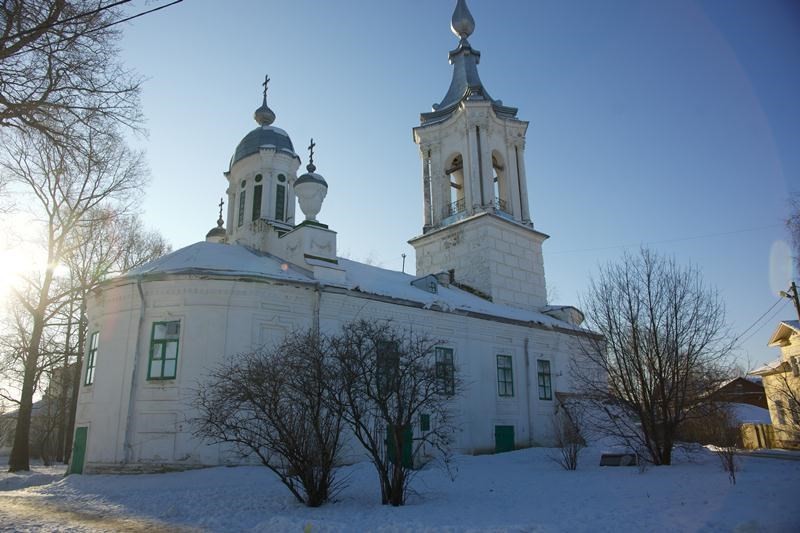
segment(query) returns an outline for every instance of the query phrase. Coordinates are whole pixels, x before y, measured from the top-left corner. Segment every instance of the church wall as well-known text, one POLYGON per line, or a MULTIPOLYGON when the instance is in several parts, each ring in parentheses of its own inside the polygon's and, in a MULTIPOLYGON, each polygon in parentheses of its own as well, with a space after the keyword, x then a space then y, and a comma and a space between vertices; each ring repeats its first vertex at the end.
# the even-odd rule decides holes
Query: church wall
POLYGON ((455 269, 455 281, 466 284, 492 296, 495 303, 531 310, 547 305, 547 300, 542 250, 543 235, 490 215, 483 215, 456 223, 441 229, 434 233, 412 240, 416 253, 417 276, 455 269))
POLYGON ((346 321, 359 318, 374 319, 389 319, 399 328, 409 328, 443 341, 443 345, 454 349, 455 364, 464 384, 464 392, 454 399, 454 413, 461 426, 456 442, 456 448, 465 454, 494 451, 494 425, 514 425, 516 443, 520 446, 552 443, 552 416, 556 391, 570 390, 569 360, 577 351, 575 340, 569 335, 550 330, 532 328, 429 310, 323 292, 320 314, 321 328, 334 332, 346 321), (499 397, 497 389, 497 354, 512 356, 515 395, 511 398, 499 397), (553 400, 540 400, 538 396, 536 359, 548 360, 551 364, 553 400))
MULTIPOLYGON (((209 370, 228 356, 278 342, 285 334, 312 326, 315 293, 312 287, 225 280, 186 279, 144 282, 146 306, 141 332, 139 328, 139 297, 135 282, 106 290, 90 306, 90 331, 101 332, 95 383, 80 390, 77 426, 90 426, 86 460, 87 472, 131 468, 187 467, 242 462, 228 447, 204 443, 192 436, 192 390, 209 370), (155 381, 146 379, 152 322, 180 320, 177 378, 173 380, 155 381), (129 430, 130 448, 126 457, 126 429, 137 336, 140 344, 137 356, 133 415, 129 430), (121 347, 112 351, 103 346, 121 347)), ((568 359, 575 353, 572 336, 563 333, 430 310, 322 290, 320 297, 320 325, 323 331, 338 331, 344 323, 359 319, 390 319, 398 328, 409 328, 442 340, 444 345, 454 349, 455 364, 465 385, 464 392, 453 400, 454 414, 461 431, 457 434, 456 449, 466 453, 493 452, 495 425, 513 425, 517 446, 549 444, 552 437, 551 421, 556 391, 568 390, 568 359), (497 387, 497 354, 512 356, 514 391, 513 397, 499 397, 497 387), (540 400, 537 391, 536 359, 551 361, 553 400, 540 400)), ((360 451, 352 443, 345 455, 347 462, 360 459, 360 451)))

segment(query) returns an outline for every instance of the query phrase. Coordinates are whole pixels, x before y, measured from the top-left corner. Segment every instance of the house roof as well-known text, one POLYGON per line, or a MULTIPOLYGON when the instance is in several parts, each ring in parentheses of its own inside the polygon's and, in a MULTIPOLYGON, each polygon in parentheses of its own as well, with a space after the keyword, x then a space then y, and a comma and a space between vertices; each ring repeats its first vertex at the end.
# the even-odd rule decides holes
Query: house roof
POLYGON ((220 277, 252 277, 290 282, 315 283, 417 304, 424 308, 436 308, 444 311, 470 313, 525 322, 531 322, 547 327, 555 327, 577 331, 588 331, 575 325, 540 312, 496 304, 454 286, 438 285, 435 293, 411 285, 415 276, 338 257, 338 265, 346 274, 344 282, 318 282, 310 271, 299 267, 278 257, 238 245, 203 242, 199 242, 173 252, 130 271, 118 279, 133 278, 151 278, 166 275, 202 275, 220 277))
POLYGON ((796 320, 789 320, 787 321, 782 321, 772 335, 767 345, 771 347, 779 346, 793 334, 800 333, 800 321, 796 320))
POLYGON ((768 375, 782 370, 783 362, 782 358, 779 358, 761 367, 757 368, 750 372, 750 374, 761 376, 768 375))

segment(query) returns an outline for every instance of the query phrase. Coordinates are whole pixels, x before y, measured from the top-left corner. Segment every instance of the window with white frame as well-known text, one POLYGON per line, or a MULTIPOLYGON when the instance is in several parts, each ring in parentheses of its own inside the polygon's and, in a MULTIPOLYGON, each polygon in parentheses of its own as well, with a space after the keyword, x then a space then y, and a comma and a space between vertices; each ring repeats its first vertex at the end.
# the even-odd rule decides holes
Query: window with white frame
POLYGON ((148 373, 147 380, 158 380, 175 379, 177 371, 177 364, 179 343, 180 325, 180 321, 171 321, 167 322, 155 322, 152 327, 151 341, 149 358, 148 373))

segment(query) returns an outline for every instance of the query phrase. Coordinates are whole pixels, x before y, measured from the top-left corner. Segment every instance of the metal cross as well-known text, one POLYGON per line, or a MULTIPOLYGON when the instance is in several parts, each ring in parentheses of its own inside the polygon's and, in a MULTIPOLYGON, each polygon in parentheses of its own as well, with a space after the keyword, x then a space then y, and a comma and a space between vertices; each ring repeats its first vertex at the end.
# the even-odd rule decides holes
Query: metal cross
POLYGON ((313 164, 314 148, 316 145, 313 140, 313 138, 311 138, 311 141, 309 147, 310 155, 309 160, 310 158, 310 164, 313 164))
POLYGON ((269 76, 265 74, 265 79, 262 85, 264 87, 263 91, 263 95, 265 102, 266 100, 268 89, 268 84, 270 80, 269 76))
POLYGON ((220 201, 219 205, 218 203, 219 209, 219 215, 221 219, 222 217, 222 211, 224 203, 223 198, 221 198, 220 201))

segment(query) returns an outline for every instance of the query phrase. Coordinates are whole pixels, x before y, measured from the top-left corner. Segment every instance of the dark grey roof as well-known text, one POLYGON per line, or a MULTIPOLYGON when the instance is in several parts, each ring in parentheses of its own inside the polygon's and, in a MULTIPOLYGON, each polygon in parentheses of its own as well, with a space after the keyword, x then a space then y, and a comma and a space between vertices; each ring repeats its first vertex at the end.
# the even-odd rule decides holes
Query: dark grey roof
POLYGON ((296 188, 296 186, 308 182, 321 184, 327 188, 328 186, 326 182, 322 176, 318 174, 313 172, 308 173, 304 174, 297 179, 294 184, 296 188))
POLYGON ((479 77, 477 66, 480 59, 480 52, 472 48, 467 39, 462 39, 458 47, 449 54, 450 61, 453 65, 453 74, 450 86, 445 96, 440 103, 433 106, 433 112, 421 113, 421 121, 423 125, 442 121, 451 115, 455 110, 460 102, 464 100, 479 101, 489 101, 497 115, 504 118, 516 118, 517 108, 504 106, 502 101, 492 99, 479 77))
POLYGON ((279 128, 265 125, 257 127, 246 135, 238 145, 230 162, 231 167, 240 160, 252 154, 258 153, 260 147, 265 146, 271 146, 278 150, 282 150, 290 152, 293 156, 297 157, 294 151, 292 141, 286 132, 279 128))
POLYGON ((226 231, 224 228, 220 227, 214 227, 206 234, 206 238, 213 237, 223 237, 226 235, 226 231))

